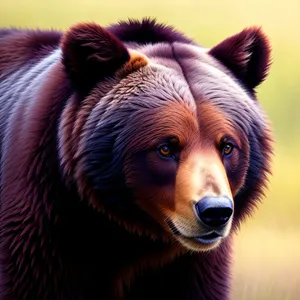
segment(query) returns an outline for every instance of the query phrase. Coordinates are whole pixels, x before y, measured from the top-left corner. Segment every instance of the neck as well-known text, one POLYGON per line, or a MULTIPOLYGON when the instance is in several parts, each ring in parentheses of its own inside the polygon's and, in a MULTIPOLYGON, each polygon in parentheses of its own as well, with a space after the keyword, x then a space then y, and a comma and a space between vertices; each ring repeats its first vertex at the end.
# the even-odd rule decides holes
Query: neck
POLYGON ((66 209, 61 209, 61 216, 57 219, 61 220, 57 223, 56 238, 62 256, 64 260, 68 261, 68 265, 71 270, 69 273, 74 275, 73 281, 77 282, 81 280, 86 280, 87 285, 91 291, 102 281, 109 291, 114 291, 117 295, 122 296, 124 287, 126 290, 132 283, 136 273, 142 272, 148 269, 154 269, 170 262, 183 253, 183 249, 162 238, 153 239, 152 237, 127 231, 124 226, 120 225, 105 215, 87 206, 85 202, 71 201, 66 204, 66 209))

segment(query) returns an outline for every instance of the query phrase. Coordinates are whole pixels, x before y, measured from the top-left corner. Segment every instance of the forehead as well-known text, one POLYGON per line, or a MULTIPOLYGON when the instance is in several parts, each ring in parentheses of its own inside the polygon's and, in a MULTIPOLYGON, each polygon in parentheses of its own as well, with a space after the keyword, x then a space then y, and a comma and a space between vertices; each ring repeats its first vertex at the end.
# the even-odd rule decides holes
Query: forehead
MULTIPOLYGON (((264 116, 257 101, 244 89, 237 78, 232 75, 230 71, 208 53, 206 49, 197 46, 175 42, 171 44, 164 43, 153 45, 148 45, 137 49, 148 57, 150 61, 148 68, 155 68, 164 67, 165 70, 161 69, 161 73, 170 73, 173 75, 168 78, 170 85, 175 85, 189 92, 189 98, 182 99, 195 109, 204 103, 208 103, 215 107, 231 120, 236 126, 240 127, 248 134, 250 124, 253 122, 260 126, 265 127, 264 116)), ((159 81, 155 82, 159 85, 159 81)))
POLYGON ((165 44, 148 45, 135 49, 148 57, 149 63, 145 66, 125 77, 116 85, 109 92, 98 104, 99 108, 105 107, 106 112, 102 117, 104 121, 106 114, 110 120, 115 120, 119 128, 123 127, 122 134, 116 143, 119 145, 124 144, 123 138, 130 142, 128 148, 137 149, 141 147, 147 147, 165 135, 179 135, 184 141, 202 140, 205 136, 208 142, 215 140, 221 135, 241 136, 238 132, 248 135, 254 123, 260 122, 263 124, 261 113, 255 100, 250 98, 232 75, 219 63, 204 50, 198 47, 179 43, 165 44), (141 139, 145 145, 141 146, 141 139), (138 145, 134 144, 137 139, 138 145))
POLYGON ((257 101, 251 98, 238 82, 236 78, 223 66, 219 62, 209 55, 205 49, 191 45, 179 43, 162 44, 139 46, 136 50, 147 56, 149 61, 148 65, 126 76, 100 102, 100 106, 107 102, 106 110, 109 106, 114 119, 128 127, 128 134, 133 133, 131 120, 134 120, 139 135, 149 133, 149 127, 154 135, 162 132, 163 128, 179 128, 175 124, 190 119, 189 124, 196 124, 201 132, 204 128, 208 129, 212 123, 216 133, 226 123, 237 131, 241 131, 247 135, 252 131, 254 126, 263 130, 265 125, 263 116, 257 101), (130 122, 125 121, 130 117, 130 122))

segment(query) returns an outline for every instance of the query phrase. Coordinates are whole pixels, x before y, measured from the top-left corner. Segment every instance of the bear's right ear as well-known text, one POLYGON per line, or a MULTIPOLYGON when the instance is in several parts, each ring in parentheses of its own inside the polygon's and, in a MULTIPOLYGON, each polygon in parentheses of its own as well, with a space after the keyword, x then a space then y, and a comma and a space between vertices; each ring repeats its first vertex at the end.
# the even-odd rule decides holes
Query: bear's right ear
POLYGON ((88 23, 84 24, 78 24, 68 30, 63 37, 61 42, 63 63, 69 76, 74 84, 81 90, 87 91, 93 87, 101 78, 111 76, 127 62, 130 58, 129 52, 123 43, 114 35, 98 25, 93 23, 88 23))

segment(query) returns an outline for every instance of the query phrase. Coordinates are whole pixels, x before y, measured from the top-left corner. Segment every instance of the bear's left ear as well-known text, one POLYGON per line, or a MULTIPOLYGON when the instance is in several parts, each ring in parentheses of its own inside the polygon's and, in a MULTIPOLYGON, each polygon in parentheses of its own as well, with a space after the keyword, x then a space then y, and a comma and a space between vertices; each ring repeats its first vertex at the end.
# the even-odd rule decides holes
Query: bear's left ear
POLYGON ((211 49, 208 53, 217 59, 228 68, 251 90, 257 86, 266 78, 270 64, 270 56, 271 48, 268 39, 259 27, 253 27, 244 30, 236 35, 230 37, 211 49))
POLYGON ((128 51, 124 44, 114 35, 98 25, 93 23, 88 23, 84 24, 79 24, 69 29, 63 37, 61 43, 63 63, 68 74, 75 86, 86 91, 90 89, 99 79, 113 75, 116 71, 122 67, 126 62, 130 60, 130 56, 128 51))

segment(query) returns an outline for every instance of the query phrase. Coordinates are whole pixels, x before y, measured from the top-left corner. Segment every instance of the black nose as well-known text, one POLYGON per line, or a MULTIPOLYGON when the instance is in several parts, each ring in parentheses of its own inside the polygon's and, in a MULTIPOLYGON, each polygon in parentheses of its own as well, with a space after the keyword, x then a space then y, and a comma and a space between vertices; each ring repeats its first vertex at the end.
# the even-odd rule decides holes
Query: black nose
POLYGON ((197 214, 200 220, 206 225, 210 227, 218 227, 226 224, 232 215, 233 209, 232 201, 226 197, 205 197, 195 204, 197 214))

